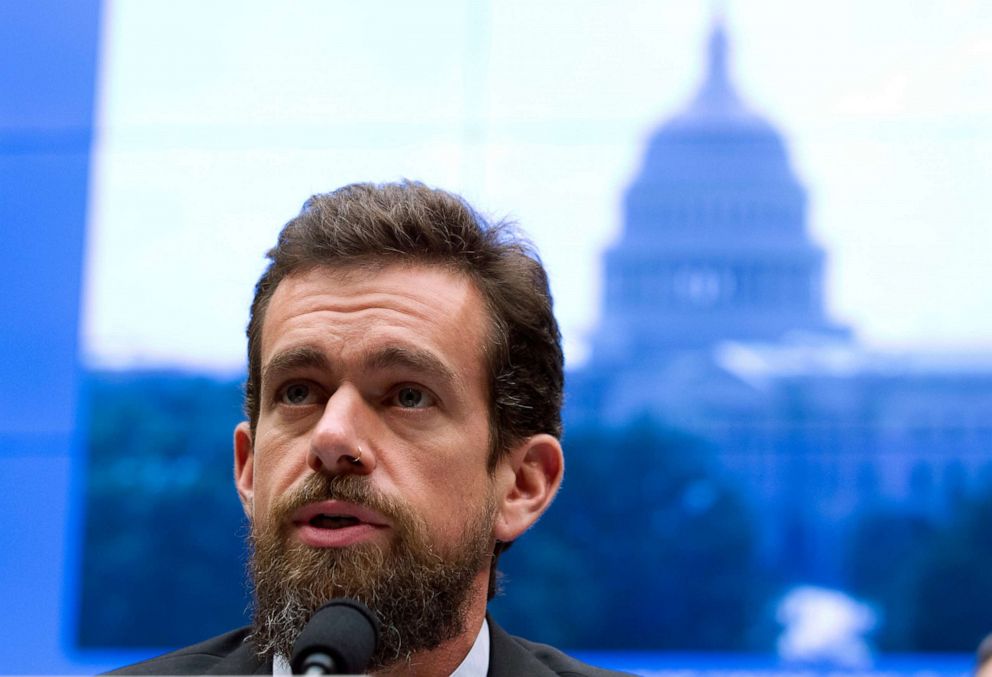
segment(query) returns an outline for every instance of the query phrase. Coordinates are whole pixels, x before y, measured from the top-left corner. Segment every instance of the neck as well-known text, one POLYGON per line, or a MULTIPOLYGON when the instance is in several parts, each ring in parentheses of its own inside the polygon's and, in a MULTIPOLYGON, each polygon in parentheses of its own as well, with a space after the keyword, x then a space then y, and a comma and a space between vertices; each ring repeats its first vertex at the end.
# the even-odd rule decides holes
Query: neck
POLYGON ((488 567, 477 575, 469 595, 470 599, 467 604, 464 627, 460 633, 451 639, 444 642, 434 649, 416 653, 407 661, 402 661, 374 673, 376 677, 392 677, 400 675, 414 677, 449 677, 469 653, 479 633, 486 613, 489 572, 488 567))

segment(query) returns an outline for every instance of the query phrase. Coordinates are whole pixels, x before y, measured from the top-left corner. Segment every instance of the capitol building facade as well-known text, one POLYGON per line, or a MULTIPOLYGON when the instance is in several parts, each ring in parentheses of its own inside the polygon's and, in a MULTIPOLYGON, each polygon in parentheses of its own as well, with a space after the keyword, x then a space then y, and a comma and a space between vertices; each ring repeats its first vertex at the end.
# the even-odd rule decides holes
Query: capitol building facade
POLYGON ((793 171, 782 134, 747 106, 729 78, 727 36, 718 23, 709 37, 707 75, 687 107, 654 130, 638 174, 625 192, 623 232, 605 256, 604 299, 588 363, 568 375, 566 430, 593 422, 616 429, 640 420, 697 437, 712 450, 715 469, 733 480, 752 505, 762 527, 762 550, 770 565, 825 584, 840 583, 843 545, 858 515, 883 506, 940 520, 956 498, 992 485, 992 359, 947 355, 892 355, 863 349, 852 330, 833 321, 824 310, 824 253, 807 229, 807 193, 793 171))

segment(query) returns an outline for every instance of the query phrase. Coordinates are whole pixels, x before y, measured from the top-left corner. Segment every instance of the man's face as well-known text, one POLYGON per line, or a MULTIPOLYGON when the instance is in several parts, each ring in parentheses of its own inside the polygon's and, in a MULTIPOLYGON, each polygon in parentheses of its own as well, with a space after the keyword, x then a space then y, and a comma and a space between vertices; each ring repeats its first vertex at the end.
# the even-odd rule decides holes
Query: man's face
MULTIPOLYGON (((467 277, 438 267, 396 264, 377 270, 319 268, 283 279, 268 305, 262 333, 260 411, 253 441, 245 423, 236 432, 236 481, 254 528, 257 579, 272 568, 285 567, 272 579, 299 581, 289 585, 318 585, 320 595, 357 595, 376 606, 375 596, 389 594, 374 587, 393 576, 392 567, 414 570, 431 587, 464 587, 467 603, 485 593, 500 492, 496 475, 487 472, 490 434, 484 349, 488 324, 482 296, 467 277)), ((256 579, 258 602, 267 594, 256 579)))

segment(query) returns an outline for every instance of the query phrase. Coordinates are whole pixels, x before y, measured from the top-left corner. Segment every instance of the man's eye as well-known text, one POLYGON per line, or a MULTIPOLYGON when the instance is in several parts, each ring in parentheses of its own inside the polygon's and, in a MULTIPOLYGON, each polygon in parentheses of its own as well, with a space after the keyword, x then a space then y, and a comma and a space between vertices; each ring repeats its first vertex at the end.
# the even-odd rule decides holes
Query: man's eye
POLYGON ((302 405, 311 403, 313 396, 313 390, 310 385, 303 383, 292 383, 285 387, 282 392, 280 397, 280 401, 285 404, 296 405, 302 405))
POLYGON ((394 400, 397 405, 402 408, 424 408, 434 404, 433 397, 422 389, 410 386, 405 386, 396 390, 394 396, 394 400))

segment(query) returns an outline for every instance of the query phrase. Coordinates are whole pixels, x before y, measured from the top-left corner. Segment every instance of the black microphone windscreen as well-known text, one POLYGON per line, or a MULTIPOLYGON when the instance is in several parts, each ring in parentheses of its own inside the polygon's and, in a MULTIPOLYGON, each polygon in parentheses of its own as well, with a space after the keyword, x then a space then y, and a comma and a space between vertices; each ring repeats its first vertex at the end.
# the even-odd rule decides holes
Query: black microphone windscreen
POLYGON ((290 663, 294 674, 305 674, 309 658, 323 654, 332 658, 334 674, 355 674, 365 672, 378 643, 379 630, 377 621, 371 611, 363 603, 347 598, 331 600, 316 611, 295 642, 290 663))

